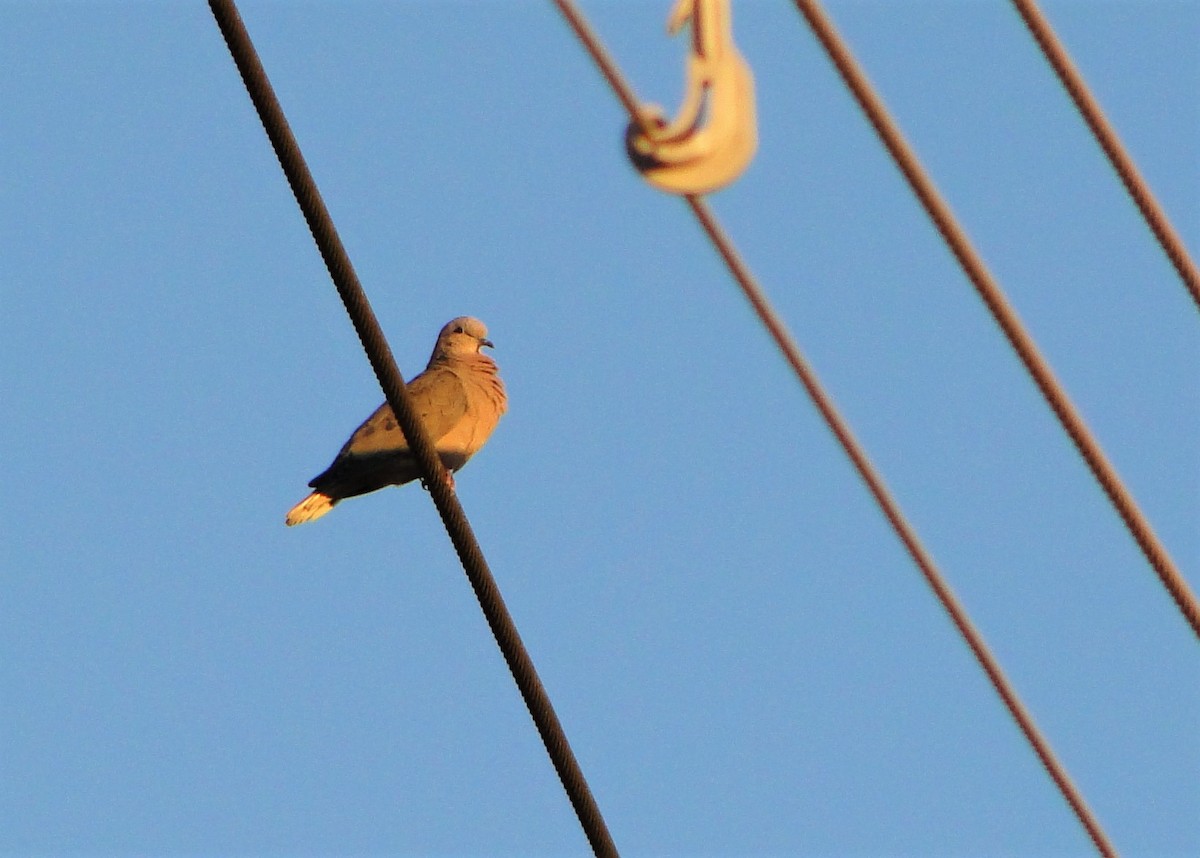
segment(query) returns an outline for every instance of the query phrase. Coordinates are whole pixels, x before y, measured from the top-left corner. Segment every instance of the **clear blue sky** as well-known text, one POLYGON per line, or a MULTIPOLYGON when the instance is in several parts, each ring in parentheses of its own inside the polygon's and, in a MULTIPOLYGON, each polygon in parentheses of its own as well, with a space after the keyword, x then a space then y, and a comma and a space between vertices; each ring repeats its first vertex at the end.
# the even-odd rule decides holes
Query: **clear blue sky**
MULTIPOLYGON (((0 610, 0 854, 575 855, 587 847, 426 494, 414 485, 345 503, 317 524, 286 530, 282 517, 381 396, 205 4, 15 3, 0 5, 0 386, 3 390, 0 610)), ((460 313, 488 322, 512 406, 489 445, 458 477, 459 493, 619 846, 629 855, 1086 856, 1087 839, 681 203, 646 188, 623 160, 621 108, 549 2, 243 3, 244 17, 405 373, 422 369, 439 326, 460 313)), ((712 203, 1125 856, 1200 855, 1200 649, 789 2, 738 0, 735 28, 758 79, 761 150, 749 173, 712 203)), ((838 2, 829 8, 1192 585, 1200 588, 1200 317, 1010 6, 1001 2, 838 2)), ((1048 2, 1046 9, 1191 248, 1200 252, 1200 4, 1048 2)), ((585 2, 584 8, 643 98, 675 107, 684 49, 662 35, 669 2, 585 2)))

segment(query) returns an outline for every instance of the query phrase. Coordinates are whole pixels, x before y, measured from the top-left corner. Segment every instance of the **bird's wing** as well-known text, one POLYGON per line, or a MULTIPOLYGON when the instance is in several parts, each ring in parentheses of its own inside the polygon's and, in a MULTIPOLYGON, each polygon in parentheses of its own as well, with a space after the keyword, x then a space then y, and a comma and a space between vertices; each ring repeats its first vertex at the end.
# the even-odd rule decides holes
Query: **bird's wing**
MULTIPOLYGON (((420 374, 408 384, 409 395, 419 418, 435 444, 461 421, 467 412, 467 394, 458 376, 450 369, 437 367, 420 374)), ((408 447, 390 406, 384 403, 356 430, 338 456, 355 455, 406 451, 408 447)))

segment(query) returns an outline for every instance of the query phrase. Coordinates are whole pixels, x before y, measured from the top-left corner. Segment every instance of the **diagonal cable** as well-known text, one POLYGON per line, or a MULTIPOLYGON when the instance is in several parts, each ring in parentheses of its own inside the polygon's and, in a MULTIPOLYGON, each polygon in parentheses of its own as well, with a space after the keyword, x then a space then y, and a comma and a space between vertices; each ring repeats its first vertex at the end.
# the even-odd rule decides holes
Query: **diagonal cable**
POLYGON ((1196 303, 1200 308, 1200 272, 1179 235, 1101 108, 1082 75, 1035 0, 1012 0, 1013 4, 1117 173, 1129 194, 1196 303))
POLYGON ((548 696, 501 595, 464 512, 448 482, 446 472, 411 403, 398 367, 318 190, 233 0, 209 0, 209 5, 322 256, 382 388, 420 468, 422 478, 431 495, 496 640, 595 855, 615 857, 618 853, 548 696))
POLYGON ((817 0, 794 0, 938 230, 981 297, 1144 554, 1196 635, 1200 638, 1200 603, 1087 425, 1002 290, 934 184, 873 86, 817 0))
POLYGON ((849 426, 801 353, 797 345, 703 199, 689 196, 688 202, 749 301, 856 468, 888 520, 978 661, 1034 751, 1102 855, 1114 857, 1117 853, 1084 797, 1056 756, 976 627, 911 525, 849 426))
MULTIPOLYGON (((1111 857, 1117 854, 1089 806, 1056 756, 979 632, 902 511, 856 437, 798 348, 797 344, 703 199, 689 194, 685 199, 746 297, 865 483, 886 517, 984 671, 1031 747, 1102 855, 1111 857)), ((553 0, 634 120, 639 121, 636 95, 572 0, 553 0)))

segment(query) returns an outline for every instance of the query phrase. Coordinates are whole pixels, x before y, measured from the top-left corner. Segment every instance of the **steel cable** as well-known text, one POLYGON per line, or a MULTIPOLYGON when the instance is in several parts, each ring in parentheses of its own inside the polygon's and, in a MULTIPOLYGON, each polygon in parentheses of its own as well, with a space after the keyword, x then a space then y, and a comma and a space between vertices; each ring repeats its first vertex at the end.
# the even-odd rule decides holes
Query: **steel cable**
POLYGON ((446 478, 446 471, 414 410, 395 360, 284 114, 233 0, 209 0, 209 5, 261 121, 378 380, 417 461, 423 477, 489 625, 595 855, 616 856, 618 852, 546 692, 501 595, 464 512, 446 478))
POLYGON ((942 236, 1092 472, 1194 633, 1200 638, 1200 603, 1086 424, 972 243, 934 184, 832 22, 817 0, 795 0, 796 4, 942 236))
MULTIPOLYGON (((1117 853, 1087 803, 1055 754, 964 608, 918 536, 833 401, 806 360, 795 341, 702 197, 686 196, 687 203, 754 310, 855 467, 887 519, 955 625, 1035 753, 1102 855, 1114 857, 1117 853)), ((618 68, 572 0, 553 0, 634 121, 638 121, 638 100, 618 68)))
POLYGON ((921 541, 848 425, 800 352, 797 345, 703 200, 688 196, 688 202, 763 323, 865 482, 879 506, 964 639, 1041 762, 1102 855, 1115 857, 1116 851, 1084 798, 1057 757, 961 603, 921 541))
POLYGON ((1200 309, 1200 271, 1190 256, 1185 245, 1128 152, 1064 46, 1035 0, 1012 0, 1013 4, 1112 165, 1149 227, 1178 273, 1195 303, 1200 309))

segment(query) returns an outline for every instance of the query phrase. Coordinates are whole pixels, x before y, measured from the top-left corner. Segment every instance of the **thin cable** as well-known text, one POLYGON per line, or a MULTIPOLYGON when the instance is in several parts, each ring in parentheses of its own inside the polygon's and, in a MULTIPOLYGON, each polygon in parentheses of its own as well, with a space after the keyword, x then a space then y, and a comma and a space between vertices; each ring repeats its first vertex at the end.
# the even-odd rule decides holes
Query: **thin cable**
POLYGON ((446 472, 414 409, 392 354, 251 41, 233 0, 209 0, 209 5, 319 249, 387 399, 396 416, 481 607, 594 853, 598 856, 617 856, 617 850, 546 692, 501 595, 464 512, 446 478, 446 472))
MULTIPOLYGON (((1052 750, 978 631, 923 544, 833 401, 801 353, 795 341, 703 199, 689 195, 685 199, 754 310, 809 395, 937 597, 1043 765, 1103 856, 1113 856, 1117 854, 1083 797, 1052 750)), ((569 0, 554 0, 635 121, 638 101, 612 59, 569 0)))
POLYGON ((817 0, 794 0, 942 236, 999 325, 1156 573, 1196 635, 1200 638, 1200 603, 1096 440, 1004 294, 917 157, 832 22, 817 0))
POLYGON ((555 4, 587 51, 602 74, 608 82, 624 108, 633 120, 639 122, 643 120, 639 110, 639 102, 632 88, 587 21, 572 0, 552 0, 555 4))
POLYGON ((1099 103, 1090 91, 1085 80, 1035 0, 1011 0, 1106 155, 1195 302, 1200 308, 1200 271, 1190 256, 1186 247, 1103 111, 1099 103))
POLYGON ((702 198, 688 196, 687 201, 756 312, 842 446, 928 583, 956 626, 1047 771, 1102 855, 1113 856, 1117 854, 1092 811, 1049 745, 965 610, 924 546, 850 428, 802 355, 797 345, 702 198))

